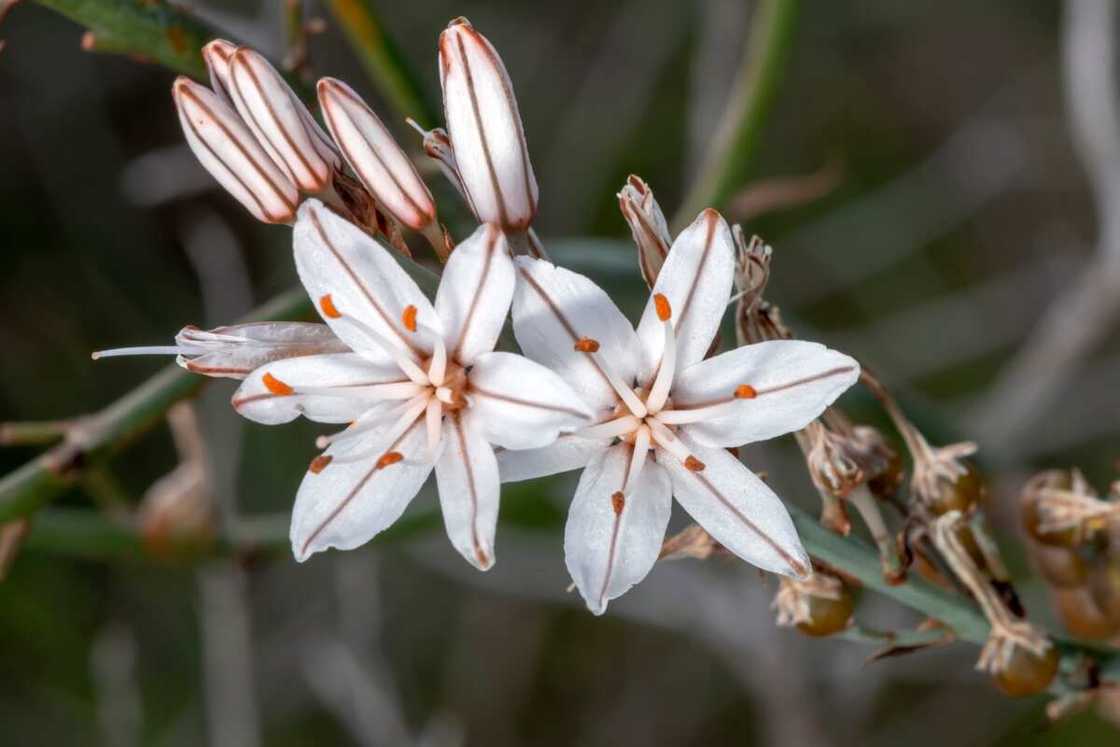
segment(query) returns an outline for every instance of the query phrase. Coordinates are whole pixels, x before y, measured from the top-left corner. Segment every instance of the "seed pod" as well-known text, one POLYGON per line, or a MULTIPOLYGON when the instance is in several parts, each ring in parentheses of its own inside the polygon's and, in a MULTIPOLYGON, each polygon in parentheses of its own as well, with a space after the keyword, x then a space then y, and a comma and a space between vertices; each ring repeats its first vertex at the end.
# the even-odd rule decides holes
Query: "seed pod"
POLYGON ((940 490, 936 496, 931 496, 927 504, 931 512, 937 515, 942 515, 954 510, 967 514, 985 497, 987 491, 986 484, 973 464, 961 461, 965 468, 965 472, 950 481, 942 481, 940 490))
POLYGON ((1057 609, 1064 626, 1075 637, 1090 640, 1099 640, 1108 638, 1120 629, 1120 621, 1114 622, 1108 619, 1097 606, 1090 592, 1082 587, 1077 589, 1059 589, 1054 592, 1057 609))
POLYGON ((883 441, 877 429, 867 428, 878 436, 882 451, 881 452, 887 462, 880 472, 872 476, 867 483, 869 489, 876 497, 884 499, 893 497, 898 491, 905 479, 905 467, 902 457, 897 450, 890 447, 883 441))
POLYGON ((1057 672, 1060 659, 1057 649, 1052 645, 1041 655, 1020 646, 1014 648, 1004 667, 992 675, 995 686, 1008 696, 1017 697, 1032 695, 1045 691, 1053 680, 1057 672))
POLYGON ((854 604, 852 594, 847 587, 842 585, 839 597, 835 599, 816 596, 808 596, 809 616, 807 620, 798 623, 796 627, 805 634, 816 637, 828 636, 844 630, 848 625, 852 615, 854 604))
POLYGON ((1087 571, 1085 563, 1081 557, 1076 551, 1062 547, 1049 546, 1035 542, 1032 546, 1032 553, 1040 573, 1048 584, 1057 588, 1067 589, 1081 587, 1087 581, 1087 571))
POLYGON ((1027 482, 1020 495, 1020 515, 1025 530, 1033 538, 1042 544, 1054 547, 1072 548, 1078 546, 1077 528, 1069 528, 1056 532, 1044 532, 1040 530, 1040 517, 1038 507, 1039 491, 1048 488, 1064 490, 1073 488, 1073 477, 1068 470, 1050 470, 1036 475, 1027 482))

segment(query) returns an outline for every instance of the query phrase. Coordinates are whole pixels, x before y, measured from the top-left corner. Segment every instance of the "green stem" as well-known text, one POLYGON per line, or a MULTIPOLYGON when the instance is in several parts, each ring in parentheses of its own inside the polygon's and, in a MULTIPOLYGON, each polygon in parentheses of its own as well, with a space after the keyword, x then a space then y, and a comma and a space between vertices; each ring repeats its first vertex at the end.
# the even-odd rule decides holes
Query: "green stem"
POLYGON ((119 0, 35 0, 41 5, 56 11, 92 31, 91 49, 133 54, 152 59, 173 70, 204 79, 207 74, 200 52, 202 45, 220 34, 188 13, 166 2, 143 2, 119 0))
POLYGON ((12 446, 49 445, 62 439, 66 433, 73 425, 72 421, 62 420, 58 421, 37 421, 0 423, 0 447, 12 446))
POLYGON ((435 110, 428 101, 414 73, 396 45, 386 33, 375 9, 373 0, 326 0, 326 4, 345 33, 367 73, 385 97, 401 116, 410 116, 426 127, 434 127, 438 121, 435 110))
POLYGON ((740 188, 758 150, 764 125, 777 95, 782 73, 794 39, 799 5, 798 0, 762 0, 752 19, 752 28, 730 98, 707 156, 674 221, 678 228, 686 224, 701 210, 707 207, 719 207, 740 188))

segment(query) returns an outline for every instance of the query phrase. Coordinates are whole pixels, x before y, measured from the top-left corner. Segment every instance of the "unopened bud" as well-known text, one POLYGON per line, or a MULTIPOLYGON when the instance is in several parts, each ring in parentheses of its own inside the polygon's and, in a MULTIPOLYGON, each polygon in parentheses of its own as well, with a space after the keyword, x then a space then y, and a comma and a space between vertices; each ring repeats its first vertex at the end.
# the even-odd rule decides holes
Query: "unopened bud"
POLYGON ((667 222, 661 209, 648 185, 639 177, 631 175, 618 195, 620 209, 631 230, 634 241, 638 249, 639 267, 648 286, 652 288, 671 245, 672 241, 667 222))
POLYGON ((223 39, 215 39, 203 46, 201 53, 208 70, 212 90, 232 107, 233 99, 229 89, 230 81, 229 65, 233 55, 238 49, 237 45, 223 39))
POLYGON ((538 188, 529 158, 521 120, 511 81, 499 56, 491 44, 463 17, 452 21, 439 38, 440 75, 447 127, 462 181, 472 210, 480 221, 495 224, 507 229, 526 229, 537 212, 538 188))
POLYGON ((348 85, 334 78, 322 78, 317 87, 320 104, 326 124, 345 159, 378 203, 400 223, 416 231, 422 231, 435 220, 436 210, 432 196, 410 160, 378 117, 348 85))
POLYGON ((290 223, 294 218, 300 197, 296 186, 276 165, 258 142, 248 127, 217 94, 185 77, 179 77, 172 88, 182 127, 189 146, 205 169, 258 219, 267 223, 290 223))
POLYGON ((444 128, 435 128, 431 130, 425 130, 409 117, 406 122, 422 135, 422 146, 427 156, 435 161, 445 177, 469 205, 470 201, 461 177, 449 136, 444 128))
POLYGON ((292 182, 306 193, 317 194, 331 186, 333 173, 340 167, 340 161, 328 138, 282 77, 264 57, 252 49, 241 47, 232 56, 229 63, 227 85, 238 112, 273 160, 287 172, 292 182))

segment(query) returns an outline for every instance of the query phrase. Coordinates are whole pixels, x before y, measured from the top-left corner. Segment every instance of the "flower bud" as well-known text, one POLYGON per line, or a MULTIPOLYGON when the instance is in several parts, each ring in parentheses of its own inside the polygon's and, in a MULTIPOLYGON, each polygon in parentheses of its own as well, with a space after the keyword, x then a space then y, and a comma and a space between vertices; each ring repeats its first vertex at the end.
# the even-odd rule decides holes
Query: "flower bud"
POLYGON ((647 285, 652 288, 671 245, 672 241, 667 222, 661 209, 648 185, 639 177, 631 175, 618 195, 620 209, 631 230, 634 241, 638 248, 639 266, 647 285))
POLYGON ((464 199, 470 202, 459 171, 458 166, 449 136, 443 128, 435 128, 431 130, 425 130, 409 117, 406 122, 415 129, 423 137, 422 146, 427 156, 436 162, 444 176, 464 199))
POLYGON ((241 47, 230 57, 227 84, 237 111, 276 164, 282 167, 297 186, 306 193, 317 194, 330 186, 334 172, 341 165, 338 156, 326 135, 280 75, 263 56, 250 48, 241 47))
POLYGON ((412 163, 377 116, 348 85, 333 78, 322 78, 317 86, 320 104, 327 127, 347 162, 379 204, 401 224, 418 232, 435 221, 436 210, 431 193, 416 171, 412 163))
POLYGON ((440 75, 447 127, 469 203, 479 220, 509 229, 526 229, 537 212, 538 189, 530 161, 514 91, 503 63, 491 44, 463 17, 452 21, 439 38, 440 75))
POLYGON ((212 90, 222 98, 228 105, 233 106, 233 100, 229 88, 229 67, 231 58, 238 48, 234 43, 221 39, 215 39, 203 46, 201 53, 208 70, 212 90))
POLYGON ((298 190, 292 182, 274 163, 245 124, 216 93, 184 77, 179 77, 172 89, 182 128, 190 147, 205 169, 258 219, 267 223, 289 223, 293 220, 299 200, 298 190))

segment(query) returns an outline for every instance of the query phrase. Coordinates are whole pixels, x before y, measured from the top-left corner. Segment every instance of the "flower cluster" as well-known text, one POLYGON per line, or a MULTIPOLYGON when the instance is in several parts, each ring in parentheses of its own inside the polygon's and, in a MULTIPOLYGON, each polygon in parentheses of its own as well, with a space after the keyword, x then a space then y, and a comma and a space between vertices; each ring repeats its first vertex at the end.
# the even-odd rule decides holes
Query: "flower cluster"
POLYGON ((674 238, 647 184, 632 176, 618 199, 639 247, 640 266, 652 293, 636 328, 592 280, 547 261, 531 225, 537 211, 538 190, 510 78, 494 47, 464 19, 455 19, 439 38, 439 68, 447 130, 424 131, 424 147, 464 197, 480 226, 453 249, 428 188, 375 113, 345 84, 327 77, 316 86, 328 137, 276 71, 258 53, 217 40, 206 47, 212 89, 180 78, 173 89, 185 135, 200 161, 231 194, 262 221, 294 224, 295 266, 325 325, 275 322, 180 332, 173 347, 104 351, 173 353, 189 371, 243 379, 231 402, 238 413, 259 423, 276 424, 304 418, 346 426, 322 438, 295 500, 290 540, 298 561, 329 548, 351 549, 365 543, 396 520, 434 470, 448 537, 459 553, 482 571, 494 564, 500 483, 582 469, 564 532, 568 570, 590 609, 597 614, 649 572, 661 551, 674 498, 720 546, 761 568, 791 577, 808 577, 812 567, 784 504, 730 449, 803 429, 860 376, 855 360, 816 343, 774 339, 715 354, 717 332, 732 294, 736 265, 734 231, 716 211, 707 209, 674 238), (380 240, 404 250, 404 229, 422 234, 446 262, 435 298, 428 299, 380 240), (495 350, 508 316, 521 354, 495 350))

